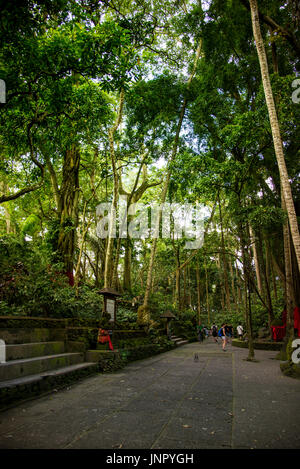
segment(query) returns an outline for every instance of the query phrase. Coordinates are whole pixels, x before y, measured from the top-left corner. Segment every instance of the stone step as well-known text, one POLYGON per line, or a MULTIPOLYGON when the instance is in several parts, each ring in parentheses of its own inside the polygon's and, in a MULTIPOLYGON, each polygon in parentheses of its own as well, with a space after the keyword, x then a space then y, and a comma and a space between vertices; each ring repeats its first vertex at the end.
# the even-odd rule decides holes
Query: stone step
POLYGON ((182 338, 175 336, 171 336, 171 340, 175 343, 176 346, 179 346, 184 345, 188 343, 188 340, 186 340, 182 338))
POLYGON ((6 361, 38 357, 65 353, 64 342, 60 341, 55 342, 40 342, 36 343, 14 344, 6 344, 6 361))
POLYGON ((42 373, 48 371, 73 365, 83 362, 83 353, 64 353, 53 355, 36 357, 17 360, 13 360, 0 364, 0 382, 25 376, 42 373))
POLYGON ((9 328, 7 329, 0 329, 0 339, 4 340, 6 344, 18 344, 33 343, 53 341, 64 341, 66 337, 66 329, 44 328, 9 328))
POLYGON ((189 343, 188 340, 182 340, 176 343, 177 346, 181 346, 186 344, 189 343))
POLYGON ((0 382, 0 409, 2 410, 12 405, 14 405, 19 401, 23 401, 49 392, 54 389, 60 389, 77 381, 85 377, 98 372, 98 363, 84 362, 78 364, 72 365, 58 369, 45 371, 45 372, 5 381, 0 382))

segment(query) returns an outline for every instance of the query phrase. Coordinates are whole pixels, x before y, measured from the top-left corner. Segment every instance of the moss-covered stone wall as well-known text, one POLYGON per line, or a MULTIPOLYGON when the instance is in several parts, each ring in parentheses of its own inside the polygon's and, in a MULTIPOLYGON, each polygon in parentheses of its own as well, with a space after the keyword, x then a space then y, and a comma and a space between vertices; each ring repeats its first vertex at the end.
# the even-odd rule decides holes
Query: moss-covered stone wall
MULTIPOLYGON (((262 342, 254 341, 253 346, 254 344, 254 349, 261 350, 263 350, 280 351, 283 345, 283 342, 262 342)), ((237 347, 244 348, 248 348, 248 342, 246 341, 242 341, 238 339, 233 339, 232 341, 232 345, 237 347)))

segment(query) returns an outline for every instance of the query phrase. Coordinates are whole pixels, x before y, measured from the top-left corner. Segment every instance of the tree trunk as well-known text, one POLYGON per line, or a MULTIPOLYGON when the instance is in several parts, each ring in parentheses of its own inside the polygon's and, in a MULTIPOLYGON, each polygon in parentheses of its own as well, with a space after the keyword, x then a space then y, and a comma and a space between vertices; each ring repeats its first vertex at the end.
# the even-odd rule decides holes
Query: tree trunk
POLYGON ((254 261, 256 274, 257 284, 260 295, 263 295, 262 281, 261 276, 261 270, 257 252, 256 243, 255 237, 251 226, 249 226, 249 230, 251 239, 251 243, 252 247, 254 261))
POLYGON ((116 215, 118 203, 119 187, 119 179, 118 174, 116 157, 114 147, 114 135, 120 124, 122 118, 124 101, 124 90, 122 89, 120 93, 118 114, 114 125, 109 129, 108 133, 110 152, 111 159, 112 163, 114 183, 113 194, 113 198, 111 211, 110 216, 110 222, 111 220, 108 236, 108 240, 105 260, 104 283, 104 288, 110 287, 112 280, 112 276, 113 240, 114 221, 116 220, 116 215))
POLYGON ((223 272, 224 284, 225 296, 226 306, 229 312, 231 310, 230 299, 229 285, 228 278, 228 269, 226 256, 225 251, 225 246, 223 228, 223 224, 222 213, 220 199, 219 197, 219 213, 220 217, 221 237, 221 252, 222 256, 223 272))
POLYGON ((265 96, 270 122, 272 133, 275 152, 279 170, 281 184, 290 226, 291 234, 295 250, 299 271, 300 269, 300 237, 295 208, 284 155, 282 142, 277 114, 275 106, 269 73, 266 53, 260 27, 257 0, 249 0, 251 10, 252 24, 254 37, 260 65, 261 73, 265 96))
POLYGON ((237 263, 235 263, 236 276, 237 282, 237 295, 239 304, 242 304, 242 294, 240 284, 240 276, 238 268, 237 263))
POLYGON ((205 265, 205 270, 206 288, 206 297, 207 315, 207 320, 209 324, 210 322, 210 312, 209 295, 209 291, 208 278, 207 267, 205 262, 204 267, 205 265))
POLYGON ((275 299, 277 300, 277 290, 276 279, 274 271, 274 266, 273 266, 271 250, 270 243, 268 239, 265 240, 266 250, 266 257, 267 271, 270 278, 270 286, 272 280, 274 295, 275 299))
POLYGON ((224 281, 224 277, 221 273, 221 268, 220 255, 219 253, 216 257, 216 263, 219 273, 219 279, 220 291, 220 295, 222 311, 224 312, 225 310, 225 296, 224 285, 221 279, 223 278, 224 281))
POLYGON ((246 240, 245 240, 243 227, 239 224, 239 232, 241 248, 242 256, 243 268, 244 278, 245 300, 245 320, 247 325, 248 347, 248 360, 253 360, 255 355, 254 352, 253 338, 252 323, 251 307, 250 280, 250 265, 249 254, 247 251, 246 247, 248 244, 246 240))
POLYGON ((180 271, 179 266, 180 268, 180 250, 179 245, 175 246, 175 244, 173 241, 173 245, 175 256, 177 270, 176 268, 175 296, 174 307, 177 307, 179 312, 181 312, 181 304, 182 306, 181 298, 181 286, 180 271))
POLYGON ((232 294, 235 307, 237 313, 238 307, 236 293, 235 287, 234 276, 232 264, 232 262, 230 259, 229 265, 230 269, 231 281, 232 294))
POLYGON ((270 333, 271 335, 271 324, 274 318, 274 316, 271 296, 269 279, 267 273, 266 266, 266 262, 264 261, 263 252, 263 247, 262 242, 261 235, 258 231, 257 236, 257 250, 259 261, 261 267, 264 284, 265 290, 265 299, 267 307, 268 313, 268 322, 270 333))
MULTIPOLYGON (((286 323, 286 342, 294 337, 294 294, 293 290, 292 267, 291 253, 290 236, 288 223, 288 219, 284 222, 283 229, 284 250, 285 270, 285 280, 286 278, 285 287, 285 295, 287 316, 286 323)), ((282 194, 281 199, 282 209, 285 210, 285 200, 282 194)))
POLYGON ((199 267, 197 264, 196 269, 196 273, 197 291, 197 312, 198 318, 197 323, 200 324, 201 318, 201 299, 200 280, 200 276, 199 267))
POLYGON ((131 279, 131 263, 132 249, 131 240, 127 237, 125 240, 125 247, 124 266, 123 285, 123 289, 126 291, 131 292, 132 288, 131 279))
POLYGON ((83 229, 81 242, 80 243, 80 248, 75 271, 74 279, 74 283, 76 295, 77 298, 79 291, 79 271, 81 263, 81 259, 86 236, 87 233, 91 222, 88 222, 86 226, 85 225, 85 214, 86 210, 87 202, 85 202, 83 212, 83 216, 82 229, 83 229))
POLYGON ((69 278, 69 282, 72 286, 74 283, 73 271, 74 253, 75 247, 76 231, 78 224, 78 211, 79 189, 79 174, 80 152, 77 146, 72 145, 72 147, 66 151, 63 164, 63 174, 60 192, 60 210, 59 214, 60 218, 59 234, 58 239, 58 251, 63 262, 66 273, 69 278))
POLYGON ((120 253, 121 245, 121 240, 119 237, 117 241, 117 247, 116 245, 114 260, 113 265, 112 280, 111 282, 112 288, 117 289, 118 289, 119 280, 118 275, 118 270, 120 253))
MULTIPOLYGON (((143 305, 138 309, 138 323, 148 323, 150 319, 150 313, 148 305, 149 301, 150 292, 152 275, 159 231, 160 224, 162 216, 162 212, 160 209, 159 211, 156 222, 154 237, 151 248, 149 267, 148 272, 145 292, 143 305)), ((165 203, 171 175, 171 164, 174 160, 177 154, 180 133, 184 117, 188 99, 184 98, 178 123, 171 156, 168 165, 167 171, 162 190, 160 202, 161 206, 165 203)), ((200 39, 200 43, 197 49, 196 55, 192 72, 187 83, 187 89, 189 89, 196 70, 201 51, 202 43, 200 39)))

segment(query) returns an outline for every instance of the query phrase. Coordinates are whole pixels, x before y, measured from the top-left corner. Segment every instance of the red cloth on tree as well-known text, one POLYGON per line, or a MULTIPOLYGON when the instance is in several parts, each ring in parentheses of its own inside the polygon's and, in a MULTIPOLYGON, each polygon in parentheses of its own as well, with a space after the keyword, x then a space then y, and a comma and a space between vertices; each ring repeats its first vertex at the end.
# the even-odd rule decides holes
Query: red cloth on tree
POLYGON ((108 331, 103 329, 99 329, 98 336, 98 343, 103 343, 101 344, 108 342, 110 350, 114 350, 113 347, 110 336, 108 331))
POLYGON ((294 329, 297 329, 298 335, 299 338, 300 336, 300 309, 299 307, 295 307, 294 312, 294 329))
POLYGON ((74 286, 74 276, 72 271, 68 271, 67 273, 66 271, 66 274, 68 278, 69 284, 70 286, 74 286))
POLYGON ((271 326, 272 332, 272 336, 273 340, 278 341, 282 340, 284 337, 286 333, 286 326, 271 326))
MULTIPOLYGON (((294 329, 298 329, 297 330, 298 337, 300 337, 300 309, 299 307, 295 307, 294 310, 294 329)), ((284 325, 286 325, 287 313, 287 312, 285 309, 282 314, 282 318, 284 325)))

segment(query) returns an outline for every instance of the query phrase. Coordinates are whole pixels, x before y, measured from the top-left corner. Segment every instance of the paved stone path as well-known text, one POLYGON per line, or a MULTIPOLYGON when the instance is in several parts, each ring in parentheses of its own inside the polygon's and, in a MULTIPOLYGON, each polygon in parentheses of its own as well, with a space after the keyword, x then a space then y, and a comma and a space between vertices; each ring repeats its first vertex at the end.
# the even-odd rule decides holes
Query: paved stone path
POLYGON ((279 362, 274 359, 276 352, 256 351, 258 363, 246 362, 247 350, 229 346, 227 352, 222 352, 221 345, 213 344, 209 338, 204 344, 193 343, 148 359, 132 363, 117 373, 93 376, 68 388, 0 413, 0 449, 23 448, 125 449, 280 448, 300 449, 300 381, 282 375, 279 368, 279 362), (200 360, 193 360, 196 352, 200 360))

